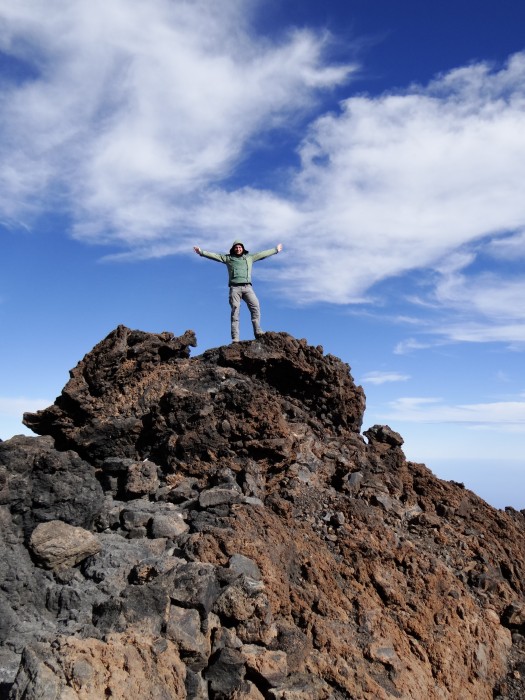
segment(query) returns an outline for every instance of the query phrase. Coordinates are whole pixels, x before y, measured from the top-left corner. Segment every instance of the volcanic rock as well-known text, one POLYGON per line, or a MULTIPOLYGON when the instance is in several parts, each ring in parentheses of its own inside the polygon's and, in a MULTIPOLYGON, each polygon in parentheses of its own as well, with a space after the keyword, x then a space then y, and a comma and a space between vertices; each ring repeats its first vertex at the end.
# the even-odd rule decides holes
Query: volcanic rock
POLYGON ((42 437, 16 437, 0 443, 0 696, 13 700, 139 698, 322 700, 386 700, 395 697, 418 700, 516 700, 525 696, 525 515, 512 509, 498 512, 460 484, 438 480, 424 465, 406 461, 402 438, 392 427, 375 425, 361 434, 366 398, 344 362, 284 333, 267 333, 257 340, 219 347, 190 358, 195 335, 151 334, 119 326, 79 362, 53 406, 25 416, 25 423, 42 437))

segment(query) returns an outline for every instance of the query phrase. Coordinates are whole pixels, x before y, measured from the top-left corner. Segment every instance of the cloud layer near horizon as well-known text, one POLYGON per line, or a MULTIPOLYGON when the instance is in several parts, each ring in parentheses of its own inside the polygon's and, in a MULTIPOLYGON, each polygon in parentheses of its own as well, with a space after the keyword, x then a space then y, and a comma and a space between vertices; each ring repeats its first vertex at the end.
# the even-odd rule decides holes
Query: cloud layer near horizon
POLYGON ((293 30, 276 40, 256 35, 250 20, 259 3, 227 0, 218 12, 212 0, 134 2, 90 0, 52 0, 44 5, 28 0, 22 6, 4 6, 0 48, 12 61, 11 75, 4 79, 0 108, 0 221, 8 226, 27 225, 47 209, 59 207, 72 218, 71 234, 81 241, 115 245, 123 258, 161 256, 189 251, 193 242, 212 249, 225 249, 232 237, 245 237, 253 249, 283 241, 292 254, 264 273, 299 302, 354 303, 373 298, 375 284, 415 270, 433 270, 417 301, 428 308, 450 310, 456 315, 432 326, 432 331, 450 339, 525 343, 524 281, 507 267, 524 260, 525 202, 521 189, 525 176, 525 53, 514 55, 503 68, 476 63, 437 77, 432 83, 378 96, 358 95, 342 101, 337 111, 323 112, 319 100, 323 92, 348 82, 353 66, 332 65, 324 55, 329 37, 322 32, 293 30), (257 185, 257 177, 268 183, 271 170, 234 185, 238 165, 270 148, 269 135, 286 128, 300 164, 290 168, 292 153, 282 162, 275 153, 273 190, 257 185), (479 269, 481 259, 507 265, 504 273, 479 269), (307 128, 295 131, 309 113, 312 118, 307 128))
POLYGON ((474 429, 479 429, 521 434, 525 433, 525 403, 522 396, 518 396, 514 400, 472 404, 449 405, 439 398, 403 397, 391 402, 385 415, 390 420, 395 420, 410 423, 438 423, 463 424, 474 429))

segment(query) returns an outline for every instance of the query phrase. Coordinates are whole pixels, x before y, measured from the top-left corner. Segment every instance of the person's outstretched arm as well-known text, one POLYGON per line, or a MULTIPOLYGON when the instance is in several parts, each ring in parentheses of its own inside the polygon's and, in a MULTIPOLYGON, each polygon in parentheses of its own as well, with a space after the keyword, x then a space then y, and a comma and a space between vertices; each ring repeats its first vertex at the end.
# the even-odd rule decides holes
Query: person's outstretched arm
POLYGON ((194 246, 193 249, 195 253, 202 257, 206 257, 206 258, 224 263, 226 262, 226 255, 211 252, 202 250, 199 246, 194 246))
POLYGON ((282 243, 278 243, 274 248, 258 252, 253 254, 252 258, 253 262, 257 261, 278 253, 282 251, 283 247, 282 243))

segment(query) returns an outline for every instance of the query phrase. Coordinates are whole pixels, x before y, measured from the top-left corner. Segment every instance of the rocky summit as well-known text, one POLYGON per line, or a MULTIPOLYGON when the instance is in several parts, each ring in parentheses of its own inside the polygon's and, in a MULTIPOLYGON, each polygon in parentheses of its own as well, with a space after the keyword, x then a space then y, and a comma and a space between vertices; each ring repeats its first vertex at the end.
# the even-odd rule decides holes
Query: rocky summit
POLYGON ((516 700, 525 697, 525 581, 524 512, 496 510, 458 483, 439 480, 423 465, 405 460, 402 437, 388 426, 375 425, 361 433, 366 398, 344 362, 284 333, 267 333, 256 341, 236 343, 189 357, 196 336, 146 333, 119 326, 82 359, 53 406, 23 419, 37 437, 17 436, 0 444, 0 697, 15 700, 169 700, 173 698, 255 700, 388 700, 395 698, 422 700, 516 700))

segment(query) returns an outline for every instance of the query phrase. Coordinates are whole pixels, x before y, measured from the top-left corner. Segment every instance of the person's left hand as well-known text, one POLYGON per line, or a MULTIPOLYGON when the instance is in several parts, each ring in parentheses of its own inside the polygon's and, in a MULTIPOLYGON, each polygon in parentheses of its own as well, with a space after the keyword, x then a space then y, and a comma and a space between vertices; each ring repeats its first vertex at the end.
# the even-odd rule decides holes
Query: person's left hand
POLYGON ((281 252, 283 248, 283 247, 282 243, 279 243, 276 247, 278 252, 281 252))

